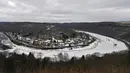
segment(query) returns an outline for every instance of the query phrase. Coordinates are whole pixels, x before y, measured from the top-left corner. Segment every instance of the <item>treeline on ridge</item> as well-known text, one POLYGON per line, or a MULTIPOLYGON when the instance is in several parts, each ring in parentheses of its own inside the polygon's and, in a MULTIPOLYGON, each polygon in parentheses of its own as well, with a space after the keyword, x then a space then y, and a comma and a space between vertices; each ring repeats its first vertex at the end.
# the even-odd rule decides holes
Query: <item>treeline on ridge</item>
POLYGON ((77 70, 77 68, 82 70, 83 68, 83 71, 87 69, 94 68, 96 69, 105 67, 109 67, 111 68, 112 66, 121 67, 128 67, 129 69, 130 59, 129 60, 130 55, 129 52, 114 52, 116 53, 106 54, 102 57, 97 57, 96 55, 88 56, 90 57, 83 56, 79 59, 78 59, 74 57, 70 60, 65 62, 66 61, 51 62, 48 57, 47 57, 43 59, 35 59, 33 55, 33 54, 30 53, 28 56, 24 55, 25 54, 19 55, 15 54, 15 53, 10 56, 7 58, 2 54, 0 54, 0 73, 51 73, 50 70, 54 70, 54 72, 52 73, 58 73, 55 71, 61 72, 63 68, 63 70, 69 70, 73 69, 72 70, 76 68, 77 70), (43 72, 38 72, 41 71, 43 72), (46 71, 48 72, 45 72, 46 71))

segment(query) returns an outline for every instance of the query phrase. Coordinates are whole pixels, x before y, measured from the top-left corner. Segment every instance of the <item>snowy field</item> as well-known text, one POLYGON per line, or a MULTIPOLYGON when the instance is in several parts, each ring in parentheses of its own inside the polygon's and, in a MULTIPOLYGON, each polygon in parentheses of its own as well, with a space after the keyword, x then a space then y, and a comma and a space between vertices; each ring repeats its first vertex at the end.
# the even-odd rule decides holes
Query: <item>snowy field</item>
POLYGON ((11 42, 3 33, 0 33, 0 39, 1 43, 9 46, 13 48, 12 49, 4 50, 0 50, 0 52, 3 52, 14 53, 14 52, 18 54, 22 54, 23 53, 27 55, 31 52, 35 57, 36 58, 40 58, 51 57, 49 58, 53 61, 65 60, 69 60, 73 57, 77 57, 78 58, 82 57, 82 55, 90 55, 98 52, 99 53, 101 54, 96 54, 100 57, 104 55, 102 54, 110 53, 115 52, 113 51, 118 52, 124 50, 128 50, 127 46, 122 42, 118 40, 105 36, 94 33, 82 31, 77 31, 79 32, 83 32, 97 38, 97 40, 96 41, 92 43, 88 46, 81 48, 72 49, 68 48, 61 49, 51 50, 43 50, 32 48, 21 46, 15 44, 11 42), (3 38, 4 37, 5 37, 7 38, 4 38, 4 41, 3 38))

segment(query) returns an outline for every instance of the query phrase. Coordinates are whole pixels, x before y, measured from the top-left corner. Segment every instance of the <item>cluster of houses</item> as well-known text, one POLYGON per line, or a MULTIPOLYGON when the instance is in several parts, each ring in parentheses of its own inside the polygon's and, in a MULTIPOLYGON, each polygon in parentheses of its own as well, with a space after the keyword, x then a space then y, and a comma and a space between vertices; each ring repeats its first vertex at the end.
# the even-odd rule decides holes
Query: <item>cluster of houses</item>
MULTIPOLYGON (((10 36, 11 39, 18 42, 21 42, 22 45, 23 43, 27 45, 28 46, 32 45, 30 46, 34 47, 32 46, 37 46, 39 48, 59 48, 72 47, 76 47, 89 45, 87 44, 93 40, 91 39, 95 39, 93 38, 92 37, 85 34, 81 33, 77 36, 73 38, 72 37, 70 38, 65 39, 67 40, 63 40, 63 39, 58 37, 58 36, 43 37, 42 38, 40 37, 34 37, 30 36, 32 37, 28 36, 29 37, 23 37, 22 35, 15 33, 8 32, 7 35, 10 36)), ((40 36, 44 36, 46 35, 42 35, 40 36)))

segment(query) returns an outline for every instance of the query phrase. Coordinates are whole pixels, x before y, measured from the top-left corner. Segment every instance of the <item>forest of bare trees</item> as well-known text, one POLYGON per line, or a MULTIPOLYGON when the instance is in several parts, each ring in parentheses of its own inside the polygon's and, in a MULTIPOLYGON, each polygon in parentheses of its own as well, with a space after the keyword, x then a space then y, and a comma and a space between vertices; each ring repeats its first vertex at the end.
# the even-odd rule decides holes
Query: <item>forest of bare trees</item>
POLYGON ((105 54, 104 57, 98 57, 94 55, 88 57, 84 56, 83 56, 79 59, 78 59, 74 57, 69 61, 64 62, 64 61, 55 62, 51 62, 47 57, 43 59, 35 59, 33 55, 31 53, 27 56, 23 54, 24 55, 11 54, 13 55, 7 58, 4 55, 0 54, 0 73, 130 73, 130 61, 129 56, 130 58, 129 52, 123 52, 117 53, 115 52, 111 54, 105 54))

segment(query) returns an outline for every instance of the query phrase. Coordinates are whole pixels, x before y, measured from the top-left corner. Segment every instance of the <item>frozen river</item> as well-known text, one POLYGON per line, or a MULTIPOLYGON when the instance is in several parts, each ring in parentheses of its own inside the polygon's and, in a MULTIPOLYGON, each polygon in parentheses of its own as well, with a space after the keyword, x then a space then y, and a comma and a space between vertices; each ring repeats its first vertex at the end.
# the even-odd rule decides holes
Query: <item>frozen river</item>
POLYGON ((22 54, 23 53, 27 55, 31 52, 35 57, 36 58, 40 58, 51 57, 49 58, 53 61, 58 61, 63 59, 68 60, 72 58, 72 57, 76 57, 79 58, 83 56, 84 55, 88 55, 89 53, 89 55, 99 52, 97 53, 101 53, 97 55, 99 56, 103 56, 103 54, 107 53, 118 52, 124 50, 128 50, 128 47, 123 42, 109 37, 94 33, 83 31, 76 31, 79 32, 83 32, 92 36, 93 37, 97 38, 97 40, 96 41, 92 43, 88 46, 81 48, 72 49, 68 48, 61 49, 51 50, 42 50, 28 47, 22 46, 17 45, 13 43, 2 33, 0 33, 1 37, 1 38, 0 37, 1 43, 2 43, 11 47, 12 47, 12 49, 2 50, 0 50, 1 52, 5 52, 14 53, 14 52, 18 54, 22 54), (2 39, 3 39, 2 37, 5 37, 3 41, 2 39))

